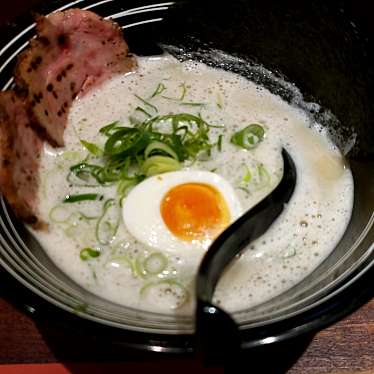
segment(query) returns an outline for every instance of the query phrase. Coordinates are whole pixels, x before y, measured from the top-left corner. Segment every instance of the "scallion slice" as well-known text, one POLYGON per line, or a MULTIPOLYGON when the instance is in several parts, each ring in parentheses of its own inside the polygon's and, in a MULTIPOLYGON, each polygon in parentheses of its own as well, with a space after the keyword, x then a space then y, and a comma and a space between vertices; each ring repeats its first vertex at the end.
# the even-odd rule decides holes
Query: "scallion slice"
POLYGON ((246 184, 250 183, 252 179, 252 175, 250 169, 249 170, 248 166, 244 165, 245 169, 245 173, 242 178, 242 181, 241 182, 246 185, 246 184))
POLYGON ((119 207, 117 203, 114 199, 108 199, 104 204, 102 214, 98 220, 96 224, 95 234, 98 242, 102 245, 108 245, 114 238, 116 234, 118 229, 120 216, 119 213, 119 207))
POLYGON ((187 87, 185 83, 183 83, 185 82, 181 83, 179 87, 181 87, 182 90, 181 95, 179 99, 181 101, 183 101, 187 93, 187 87))
POLYGON ((134 96, 139 100, 145 105, 156 112, 156 113, 158 112, 158 108, 154 105, 152 104, 148 101, 136 94, 134 96))
POLYGON ((162 142, 158 141, 152 141, 147 147, 144 152, 144 156, 146 160, 150 155, 151 155, 155 153, 159 154, 160 153, 164 153, 170 156, 176 160, 178 160, 178 156, 176 152, 168 145, 162 142))
POLYGON ((144 114, 146 117, 150 118, 153 116, 149 113, 143 108, 139 106, 135 108, 135 111, 138 111, 144 114))
POLYGON ((261 163, 257 165, 258 182, 257 180, 256 185, 256 187, 258 190, 263 188, 269 186, 271 181, 271 177, 265 166, 261 163))
POLYGON ((217 92, 216 97, 216 104, 219 109, 222 109, 223 105, 223 102, 222 97, 219 92, 217 92))
POLYGON ((144 174, 148 177, 167 172, 175 171, 181 169, 181 164, 177 160, 170 157, 155 155, 157 156, 152 156, 146 159, 142 165, 142 170, 144 174))
POLYGON ((187 93, 187 88, 185 83, 184 82, 179 85, 179 86, 181 89, 181 93, 179 97, 178 98, 162 95, 162 98, 169 100, 180 102, 183 101, 187 93))
POLYGON ((218 137, 217 146, 218 151, 221 152, 222 150, 222 144, 223 136, 221 133, 218 137))
POLYGON ((101 253, 99 249, 93 248, 88 247, 83 249, 80 252, 80 257, 82 261, 86 261, 91 259, 99 257, 101 253))
POLYGON ((283 259, 287 259, 295 256, 296 254, 296 249, 293 247, 287 247, 286 249, 282 251, 281 258, 283 259))
POLYGON ((120 196, 120 200, 121 199, 126 196, 130 189, 135 186, 143 180, 145 178, 142 176, 138 176, 140 177, 136 177, 129 179, 123 179, 118 182, 117 189, 118 195, 120 196))
POLYGON ((230 141, 234 144, 248 150, 255 148, 264 138, 265 134, 264 128, 257 124, 251 124, 243 129, 233 134, 230 141))
POLYGON ((157 294, 160 295, 164 294, 167 301, 171 296, 173 301, 169 300, 171 309, 176 309, 182 307, 189 299, 189 292, 181 283, 174 279, 164 279, 154 282, 146 283, 140 290, 140 296, 144 297, 152 290, 157 290, 157 294))
POLYGON ((205 106, 208 104, 201 102, 182 102, 179 104, 185 106, 200 107, 205 106))
POLYGON ((88 187, 94 187, 99 185, 103 183, 98 176, 102 168, 101 166, 97 165, 89 164, 83 161, 70 167, 70 171, 67 177, 67 181, 71 184, 74 185, 88 187))
POLYGON ((99 130, 99 133, 104 134, 102 135, 110 136, 113 130, 115 130, 117 127, 118 129, 119 121, 115 121, 103 127, 99 130))
POLYGON ((129 267, 133 276, 137 278, 137 274, 135 268, 134 262, 136 262, 133 259, 126 255, 118 255, 120 256, 110 257, 106 263, 106 264, 110 263, 113 267, 113 264, 124 265, 129 267))
POLYGON ((80 194, 70 195, 66 195, 64 201, 63 199, 63 203, 74 203, 84 201, 89 201, 102 200, 104 196, 96 193, 88 193, 86 194, 80 194))
POLYGON ((134 155, 144 150, 149 143, 151 134, 147 131, 140 131, 135 128, 122 128, 110 136, 107 140, 104 147, 104 151, 105 155, 119 157, 123 158, 130 155, 134 155))
POLYGON ((168 261, 165 255, 160 252, 153 252, 155 253, 151 253, 148 257, 147 256, 143 263, 143 267, 145 271, 147 274, 156 275, 161 273, 166 269, 168 262, 168 261))
POLYGON ((77 236, 78 232, 78 225, 73 223, 68 226, 64 228, 64 232, 67 237, 73 238, 77 236))
POLYGON ((147 274, 144 268, 144 265, 142 260, 142 256, 139 255, 135 258, 134 263, 134 273, 136 277, 139 277, 145 279, 147 274))
POLYGON ((166 87, 163 83, 159 83, 155 90, 151 96, 151 98, 152 98, 161 94, 166 88, 166 87))
POLYGON ((99 216, 90 216, 80 211, 76 211, 72 212, 68 205, 62 203, 55 206, 50 210, 49 215, 50 220, 55 223, 70 224, 80 220, 91 221, 99 218, 99 216))
POLYGON ((81 144, 92 154, 95 156, 99 157, 103 155, 103 151, 100 147, 95 144, 84 140, 80 140, 81 144))
POLYGON ((52 222, 57 223, 64 223, 68 222, 72 214, 68 208, 69 207, 64 206, 61 204, 55 206, 50 210, 49 214, 49 218, 52 222))

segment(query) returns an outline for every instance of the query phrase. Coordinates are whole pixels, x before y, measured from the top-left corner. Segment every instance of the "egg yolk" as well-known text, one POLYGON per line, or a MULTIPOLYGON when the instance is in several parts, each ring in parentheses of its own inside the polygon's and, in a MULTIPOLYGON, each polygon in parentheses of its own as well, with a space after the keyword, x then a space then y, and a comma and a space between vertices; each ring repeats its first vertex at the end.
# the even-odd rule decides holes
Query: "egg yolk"
POLYGON ((177 237, 186 241, 213 239, 221 233, 230 223, 230 214, 226 202, 220 192, 213 187, 207 184, 193 183, 186 183, 174 187, 167 192, 161 203, 160 210, 163 220, 170 231, 177 237))

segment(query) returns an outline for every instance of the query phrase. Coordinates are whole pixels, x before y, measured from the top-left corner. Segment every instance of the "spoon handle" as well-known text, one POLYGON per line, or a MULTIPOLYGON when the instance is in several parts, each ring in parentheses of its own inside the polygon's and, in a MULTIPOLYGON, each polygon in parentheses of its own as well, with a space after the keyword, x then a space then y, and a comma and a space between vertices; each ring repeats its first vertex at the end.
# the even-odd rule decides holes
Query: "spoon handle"
POLYGON ((240 341, 238 327, 232 318, 220 308, 212 303, 213 294, 219 278, 226 267, 234 258, 241 251, 251 242, 265 233, 282 212, 286 203, 290 200, 296 185, 296 169, 292 159, 286 150, 282 149, 282 155, 284 164, 282 179, 274 190, 254 207, 238 219, 223 232, 218 237, 209 248, 203 259, 198 272, 196 284, 197 305, 196 314, 196 331, 199 347, 207 361, 219 361, 226 357, 233 356, 240 348, 240 341))

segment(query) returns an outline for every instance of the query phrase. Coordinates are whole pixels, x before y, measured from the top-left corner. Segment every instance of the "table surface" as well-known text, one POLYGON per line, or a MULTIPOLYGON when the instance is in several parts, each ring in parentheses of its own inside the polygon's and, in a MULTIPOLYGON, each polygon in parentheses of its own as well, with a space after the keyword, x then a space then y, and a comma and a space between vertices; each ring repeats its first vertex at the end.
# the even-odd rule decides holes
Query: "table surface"
MULTIPOLYGON (((300 357, 286 373, 290 374, 319 374, 326 373, 365 374, 374 373, 374 300, 372 300, 357 311, 343 320, 317 334, 306 346, 300 357)), ((82 373, 90 369, 79 370, 79 363, 96 361, 95 349, 90 345, 85 349, 78 349, 76 344, 71 349, 66 345, 66 353, 61 357, 61 345, 64 341, 64 331, 59 331, 46 338, 45 331, 41 331, 37 323, 31 318, 1 296, 0 291, 0 364, 19 363, 47 363, 63 361, 69 363, 71 372, 82 373), (92 354, 88 354, 91 348, 92 354)), ((41 0, 12 0, 0 11, 0 25, 22 11, 22 9, 30 8, 41 0)), ((167 372, 176 370, 184 372, 199 371, 196 364, 188 360, 178 359, 168 360, 157 359, 157 367, 167 372)), ((150 360, 140 362, 138 357, 126 357, 126 362, 120 364, 125 368, 129 368, 139 373, 153 371, 154 361, 150 360)), ((121 355, 106 356, 105 362, 110 360, 113 370, 106 368, 102 372, 117 371, 121 355)), ((209 370, 209 372, 221 372, 218 370, 209 370)), ((7 286, 2 284, 0 289, 7 286)), ((72 338, 65 336, 66 340, 72 338)))

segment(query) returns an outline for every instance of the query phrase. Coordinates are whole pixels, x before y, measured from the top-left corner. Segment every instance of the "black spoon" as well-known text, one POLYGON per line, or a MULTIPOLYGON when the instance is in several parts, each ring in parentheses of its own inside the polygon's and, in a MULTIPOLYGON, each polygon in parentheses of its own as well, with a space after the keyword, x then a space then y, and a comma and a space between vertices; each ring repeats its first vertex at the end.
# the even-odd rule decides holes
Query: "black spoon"
POLYGON ((198 341, 198 349, 206 363, 212 363, 221 364, 233 357, 240 351, 240 340, 238 327, 232 318, 220 308, 212 303, 213 294, 219 278, 228 264, 251 242, 264 234, 275 220, 282 212, 286 203, 290 200, 296 185, 296 169, 292 159, 286 150, 282 148, 282 155, 284 164, 282 178, 278 185, 271 193, 222 232, 212 244, 205 255, 199 268, 196 284, 197 307, 196 312, 196 333, 198 341))

